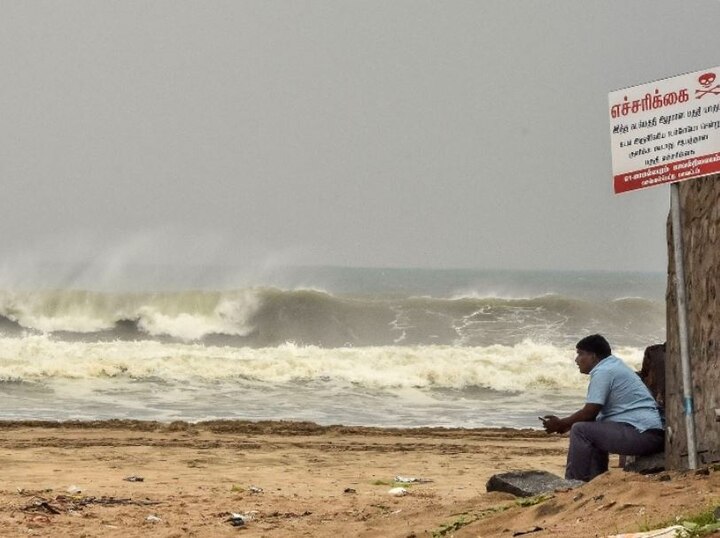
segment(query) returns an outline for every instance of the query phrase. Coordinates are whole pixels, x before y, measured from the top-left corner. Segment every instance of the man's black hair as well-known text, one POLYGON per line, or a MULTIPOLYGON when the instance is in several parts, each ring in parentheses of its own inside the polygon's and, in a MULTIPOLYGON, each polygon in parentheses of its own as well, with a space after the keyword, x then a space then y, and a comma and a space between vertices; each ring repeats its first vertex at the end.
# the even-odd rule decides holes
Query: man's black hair
POLYGON ((576 345, 576 349, 593 353, 601 360, 612 354, 611 348, 607 340, 601 334, 594 334, 582 338, 576 345))

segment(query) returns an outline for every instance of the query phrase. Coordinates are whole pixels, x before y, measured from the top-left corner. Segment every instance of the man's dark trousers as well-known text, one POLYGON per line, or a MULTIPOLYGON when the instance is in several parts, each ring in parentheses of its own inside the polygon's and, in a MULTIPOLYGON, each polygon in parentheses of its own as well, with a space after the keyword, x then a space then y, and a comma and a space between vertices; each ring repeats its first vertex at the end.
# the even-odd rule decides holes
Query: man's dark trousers
POLYGON ((588 481, 608 470, 609 453, 624 455, 642 456, 661 452, 664 448, 664 430, 648 430, 641 433, 633 426, 626 423, 604 421, 602 422, 578 422, 573 425, 570 432, 570 441, 566 469, 565 478, 588 481))

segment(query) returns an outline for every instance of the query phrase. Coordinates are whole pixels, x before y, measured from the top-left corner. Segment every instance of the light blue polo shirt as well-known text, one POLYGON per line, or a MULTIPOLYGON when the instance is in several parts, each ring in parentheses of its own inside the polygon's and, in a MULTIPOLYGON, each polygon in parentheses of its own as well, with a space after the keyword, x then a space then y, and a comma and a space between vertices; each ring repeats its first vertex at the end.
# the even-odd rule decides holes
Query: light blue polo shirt
POLYGON ((603 406, 596 421, 609 421, 629 423, 642 432, 649 429, 659 429, 663 427, 656 402, 640 377, 621 360, 615 356, 610 355, 598 363, 589 373, 590 377, 586 402, 603 406))

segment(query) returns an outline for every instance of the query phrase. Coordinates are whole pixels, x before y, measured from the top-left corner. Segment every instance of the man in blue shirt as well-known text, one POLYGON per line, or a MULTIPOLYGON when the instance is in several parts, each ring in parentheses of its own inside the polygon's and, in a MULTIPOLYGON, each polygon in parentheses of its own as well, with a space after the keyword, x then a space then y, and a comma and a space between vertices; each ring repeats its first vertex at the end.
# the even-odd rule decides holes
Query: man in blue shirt
POLYGON ((639 376, 618 358, 612 355, 610 344, 599 333, 582 338, 576 345, 577 356, 575 360, 581 373, 591 375, 585 406, 568 417, 561 418, 551 415, 542 418, 547 433, 564 433, 570 430, 570 439, 565 478, 588 481, 608 470, 608 453, 642 456, 659 452, 664 449, 664 431, 657 404, 639 376))

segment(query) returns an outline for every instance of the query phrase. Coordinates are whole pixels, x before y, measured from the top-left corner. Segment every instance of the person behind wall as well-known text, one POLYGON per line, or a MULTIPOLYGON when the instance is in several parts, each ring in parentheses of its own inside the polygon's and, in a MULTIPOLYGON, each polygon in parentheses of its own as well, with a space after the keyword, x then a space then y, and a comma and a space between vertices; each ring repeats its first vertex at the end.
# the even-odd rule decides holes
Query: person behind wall
POLYGON ((608 470, 609 454, 642 456, 660 452, 664 447, 664 433, 657 403, 640 377, 620 359, 613 355, 609 344, 603 336, 596 334, 581 339, 576 346, 577 355, 575 361, 581 373, 590 376, 586 402, 581 409, 564 418, 551 415, 540 418, 547 433, 571 433, 567 459, 565 478, 589 481, 608 470))

